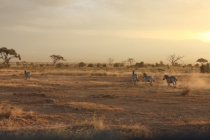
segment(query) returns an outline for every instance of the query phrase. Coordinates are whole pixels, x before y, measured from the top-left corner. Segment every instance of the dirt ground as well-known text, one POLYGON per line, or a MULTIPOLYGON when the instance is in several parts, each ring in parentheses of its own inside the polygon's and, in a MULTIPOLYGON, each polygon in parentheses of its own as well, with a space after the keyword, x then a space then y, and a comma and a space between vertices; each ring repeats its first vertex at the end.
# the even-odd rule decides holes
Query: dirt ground
POLYGON ((151 74, 155 80, 153 87, 143 81, 140 72, 139 80, 136 85, 131 84, 131 76, 80 76, 50 75, 39 72, 32 73, 31 79, 26 80, 23 75, 23 71, 16 70, 9 70, 7 71, 1 71, 0 78, 1 79, 0 86, 0 131, 33 130, 58 129, 62 128, 66 130, 80 129, 84 132, 85 130, 81 128, 91 122, 95 130, 104 130, 111 131, 118 130, 122 133, 126 134, 130 134, 129 139, 137 137, 152 139, 156 137, 166 138, 169 137, 178 138, 184 136, 191 138, 210 138, 210 75, 200 74, 180 74, 174 75, 178 79, 176 88, 168 87, 167 82, 162 80, 164 74, 158 73, 151 74), (186 91, 186 95, 181 94, 186 91), (141 129, 141 134, 138 133, 141 129))

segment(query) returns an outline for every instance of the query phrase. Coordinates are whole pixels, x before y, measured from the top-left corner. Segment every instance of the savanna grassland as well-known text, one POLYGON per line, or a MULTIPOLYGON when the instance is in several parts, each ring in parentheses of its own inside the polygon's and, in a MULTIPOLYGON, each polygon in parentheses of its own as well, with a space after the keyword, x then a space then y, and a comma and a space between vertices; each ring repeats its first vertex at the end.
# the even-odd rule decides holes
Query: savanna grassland
POLYGON ((76 139, 91 139, 95 140, 102 139, 106 140, 139 139, 210 139, 210 74, 199 74, 199 68, 177 67, 172 68, 162 67, 134 68, 130 67, 116 68, 111 67, 105 68, 87 67, 83 68, 73 67, 59 68, 42 66, 38 68, 34 66, 20 67, 0 68, 0 140, 13 139, 53 139, 57 140, 76 139), (167 83, 163 79, 163 74, 174 75, 178 79, 176 88, 168 87, 167 83), (154 77, 155 81, 152 86, 144 82, 142 75, 143 71, 154 77), (131 76, 133 69, 139 76, 139 80, 135 86, 131 81, 131 76), (24 76, 23 70, 31 71, 31 78, 26 80, 24 76))

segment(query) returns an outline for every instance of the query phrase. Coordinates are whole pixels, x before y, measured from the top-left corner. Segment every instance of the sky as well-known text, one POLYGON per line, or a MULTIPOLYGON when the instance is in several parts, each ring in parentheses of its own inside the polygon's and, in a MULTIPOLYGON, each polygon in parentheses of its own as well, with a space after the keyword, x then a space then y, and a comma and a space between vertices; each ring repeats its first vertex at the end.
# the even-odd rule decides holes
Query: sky
POLYGON ((184 57, 180 63, 186 64, 191 63, 195 63, 198 58, 204 58, 210 61, 210 0, 47 0, 0 0, 0 47, 14 48, 21 56, 23 61, 32 62, 51 62, 50 55, 54 54, 63 56, 69 62, 108 62, 107 58, 113 58, 115 62, 120 62, 132 57, 136 62, 155 63, 162 61, 168 64, 167 57, 173 54, 184 57))

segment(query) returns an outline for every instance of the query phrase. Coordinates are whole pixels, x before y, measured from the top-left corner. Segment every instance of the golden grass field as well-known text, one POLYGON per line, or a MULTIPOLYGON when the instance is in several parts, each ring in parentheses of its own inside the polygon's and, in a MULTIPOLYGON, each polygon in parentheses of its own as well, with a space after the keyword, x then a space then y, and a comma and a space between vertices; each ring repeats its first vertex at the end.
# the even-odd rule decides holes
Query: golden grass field
POLYGON ((132 71, 128 70, 124 72, 115 70, 109 71, 89 72, 88 70, 84 71, 53 70, 37 71, 31 71, 31 79, 25 79, 23 70, 13 69, 0 69, 0 139, 95 139, 111 139, 115 140, 128 139, 210 139, 210 75, 206 74, 181 72, 172 72, 178 79, 176 88, 168 87, 167 83, 163 79, 163 74, 171 74, 166 72, 160 72, 144 71, 149 75, 153 76, 155 80, 153 87, 143 81, 142 74, 142 70, 135 71, 139 76, 139 80, 135 86, 131 82, 131 75, 132 71))

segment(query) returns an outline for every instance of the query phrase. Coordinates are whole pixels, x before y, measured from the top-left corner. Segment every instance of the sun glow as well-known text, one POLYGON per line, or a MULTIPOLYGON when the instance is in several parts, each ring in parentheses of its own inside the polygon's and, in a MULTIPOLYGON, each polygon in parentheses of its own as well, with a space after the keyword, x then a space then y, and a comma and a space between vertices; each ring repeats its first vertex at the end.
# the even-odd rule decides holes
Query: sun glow
POLYGON ((204 42, 210 42, 210 31, 206 31, 206 32, 197 33, 195 36, 196 38, 204 42))

